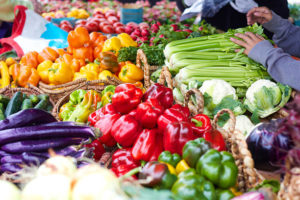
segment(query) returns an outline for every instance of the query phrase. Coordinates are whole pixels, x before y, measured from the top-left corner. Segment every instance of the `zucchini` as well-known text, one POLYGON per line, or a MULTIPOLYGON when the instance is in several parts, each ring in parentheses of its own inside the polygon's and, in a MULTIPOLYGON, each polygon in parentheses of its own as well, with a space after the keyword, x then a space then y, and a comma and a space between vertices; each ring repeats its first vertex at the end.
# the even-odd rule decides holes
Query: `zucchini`
POLYGON ((0 120, 4 120, 5 118, 5 114, 4 113, 5 111, 4 106, 1 102, 0 105, 0 120))
POLYGON ((22 103, 23 95, 21 92, 16 92, 12 98, 10 100, 6 108, 5 112, 5 116, 7 117, 19 111, 20 111, 22 103))
POLYGON ((40 100, 38 97, 39 96, 34 95, 30 95, 29 98, 31 101, 33 105, 34 103, 34 105, 38 103, 40 100))
POLYGON ((36 105, 35 106, 34 108, 39 109, 46 110, 47 108, 48 102, 49 101, 44 99, 42 100, 36 105))
POLYGON ((1 95, 0 93, 0 103, 2 103, 4 107, 6 107, 10 100, 10 98, 4 95, 1 95))
POLYGON ((46 94, 42 94, 38 95, 38 98, 41 100, 47 100, 48 102, 49 96, 46 94))
POLYGON ((33 104, 31 100, 30 99, 26 99, 22 102, 21 109, 22 110, 28 109, 33 107, 33 104))

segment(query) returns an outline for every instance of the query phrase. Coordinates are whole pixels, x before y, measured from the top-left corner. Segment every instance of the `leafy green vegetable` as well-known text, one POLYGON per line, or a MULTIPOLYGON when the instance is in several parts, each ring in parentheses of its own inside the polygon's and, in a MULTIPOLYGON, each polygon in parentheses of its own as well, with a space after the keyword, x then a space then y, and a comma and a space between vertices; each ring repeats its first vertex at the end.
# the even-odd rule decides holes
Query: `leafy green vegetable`
POLYGON ((127 186, 122 186, 123 191, 133 200, 151 200, 155 199, 164 200, 172 200, 172 192, 169 190, 157 190, 143 187, 139 187, 134 185, 125 185, 127 186))
POLYGON ((136 57, 138 48, 136 47, 124 47, 119 50, 118 58, 118 62, 121 62, 130 61, 134 63, 136 62, 136 57))
POLYGON ((151 74, 150 78, 153 82, 157 82, 158 78, 159 79, 161 72, 161 70, 163 69, 159 68, 151 74))
POLYGON ((253 187, 253 190, 257 190, 261 188, 271 188, 274 193, 275 193, 279 192, 280 188, 280 183, 276 180, 264 180, 261 184, 257 185, 254 189, 253 187))
POLYGON ((216 115, 218 111, 222 110, 223 109, 229 109, 233 111, 235 115, 239 115, 243 114, 246 110, 244 105, 238 100, 233 99, 231 96, 226 96, 228 97, 223 98, 221 102, 216 106, 213 112, 214 115, 216 115))

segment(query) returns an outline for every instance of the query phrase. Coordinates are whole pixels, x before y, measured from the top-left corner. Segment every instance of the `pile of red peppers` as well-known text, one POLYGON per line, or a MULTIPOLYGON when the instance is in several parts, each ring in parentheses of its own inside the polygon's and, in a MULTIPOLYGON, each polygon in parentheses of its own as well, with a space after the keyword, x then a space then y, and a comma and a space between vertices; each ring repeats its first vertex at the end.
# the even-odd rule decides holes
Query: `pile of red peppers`
POLYGON ((92 126, 99 128, 103 135, 97 141, 108 147, 113 147, 118 143, 122 148, 114 153, 112 159, 112 170, 118 177, 141 165, 141 161, 146 162, 158 160, 160 153, 164 151, 168 151, 181 155, 183 147, 187 141, 202 137, 211 143, 214 148, 220 151, 226 150, 225 143, 219 131, 213 130, 208 116, 201 114, 191 117, 189 109, 178 104, 173 104, 173 94, 171 89, 159 84, 154 84, 143 94, 142 90, 131 84, 121 84, 115 88, 115 93, 112 97, 112 103, 105 106, 91 114, 88 120, 92 126))

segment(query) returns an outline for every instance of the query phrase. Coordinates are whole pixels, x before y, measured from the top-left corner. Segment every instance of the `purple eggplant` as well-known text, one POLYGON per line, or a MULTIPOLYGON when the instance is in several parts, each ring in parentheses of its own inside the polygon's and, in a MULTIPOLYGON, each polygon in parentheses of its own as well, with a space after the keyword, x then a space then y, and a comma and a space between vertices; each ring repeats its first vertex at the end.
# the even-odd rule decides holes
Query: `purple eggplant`
POLYGON ((0 131, 0 145, 2 145, 13 142, 25 140, 33 140, 49 138, 61 138, 67 137, 86 138, 90 138, 94 139, 98 137, 99 136, 99 132, 94 129, 91 128, 86 126, 54 126, 40 125, 38 126, 33 126, 18 128, 4 130, 0 131))
POLYGON ((15 173, 22 169, 19 165, 20 164, 12 163, 3 163, 5 164, 1 164, 0 167, 0 172, 3 173, 7 172, 10 173, 15 173))
POLYGON ((277 170, 284 161, 285 156, 286 156, 288 151, 293 147, 293 143, 290 137, 288 132, 283 131, 279 132, 280 128, 284 123, 284 119, 276 119, 278 120, 273 120, 269 123, 264 123, 257 126, 249 135, 246 140, 248 145, 249 150, 250 150, 252 155, 255 162, 255 168, 263 170, 277 170))
POLYGON ((42 125, 47 126, 73 126, 77 125, 81 126, 79 125, 83 125, 85 124, 81 124, 71 121, 57 121, 59 122, 55 122, 44 124, 42 125))
POLYGON ((23 162, 28 165, 37 165, 37 166, 41 165, 44 161, 48 159, 48 157, 46 156, 40 155, 42 154, 35 153, 23 152, 20 157, 21 157, 22 161, 23 162))
POLYGON ((1 163, 22 163, 22 157, 19 155, 8 155, 1 158, 1 163))
POLYGON ((10 155, 10 154, 4 151, 0 150, 0 157, 2 157, 10 155))
POLYGON ((14 153, 33 152, 41 152, 46 151, 51 148, 58 148, 65 147, 71 145, 77 145, 81 143, 85 143, 84 139, 80 138, 62 138, 60 139, 53 139, 33 140, 28 140, 11 143, 6 144, 1 147, 1 150, 3 150, 10 153, 14 153))
POLYGON ((27 109, 18 112, 14 114, 9 116, 5 119, 1 121, 0 122, 0 130, 22 127, 27 126, 31 126, 35 124, 43 124, 47 123, 56 122, 57 120, 49 113, 45 111, 38 109, 27 109))

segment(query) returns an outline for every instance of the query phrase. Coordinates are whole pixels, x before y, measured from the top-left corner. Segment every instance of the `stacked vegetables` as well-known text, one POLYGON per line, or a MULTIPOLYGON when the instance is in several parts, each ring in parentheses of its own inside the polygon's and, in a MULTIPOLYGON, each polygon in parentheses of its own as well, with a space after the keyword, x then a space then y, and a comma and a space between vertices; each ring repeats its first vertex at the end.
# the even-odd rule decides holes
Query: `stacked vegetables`
POLYGON ((143 185, 160 189, 170 189, 176 198, 181 200, 194 199, 228 200, 229 200, 235 196, 229 188, 235 186, 237 179, 238 170, 233 157, 230 153, 223 151, 220 152, 214 149, 211 149, 211 144, 202 138, 197 138, 199 139, 192 140, 186 143, 182 151, 182 160, 179 154, 172 154, 168 151, 162 152, 159 157, 159 162, 155 161, 149 162, 144 166, 139 175, 139 179, 149 179, 150 181, 143 185))
POLYGON ((34 165, 38 165, 48 158, 49 158, 48 149, 52 148, 59 154, 64 155, 68 155, 76 158, 80 158, 84 156, 88 156, 86 149, 77 149, 74 145, 83 144, 89 142, 89 139, 95 139, 100 135, 88 126, 78 126, 72 122, 57 122, 55 118, 50 114, 39 109, 26 109, 10 116, 6 119, 0 122, 0 141, 1 172, 15 172, 21 169, 21 164, 34 165))
POLYGON ((119 176, 140 165, 140 161, 150 161, 157 160, 160 154, 163 150, 167 150, 173 153, 181 154, 184 145, 189 141, 199 137, 203 137, 212 144, 213 148, 220 150, 226 150, 225 143, 222 136, 218 131, 212 130, 210 123, 210 119, 205 115, 200 114, 190 118, 190 114, 189 109, 178 104, 173 105, 173 99, 172 90, 159 84, 154 84, 143 94, 142 90, 131 84, 122 84, 116 87, 110 103, 107 104, 90 115, 88 120, 92 126, 99 128, 103 135, 96 140, 109 147, 113 147, 117 144, 123 147, 113 154, 112 170, 119 176))
POLYGON ((11 99, 5 96, 0 94, 0 120, 2 120, 11 115, 18 112, 18 111, 27 109, 32 108, 40 109, 45 110, 49 112, 51 112, 53 107, 49 100, 49 96, 45 94, 36 95, 32 95, 26 96, 28 95, 21 93, 23 92, 16 92, 12 97, 11 99))
POLYGON ((264 67, 255 62, 240 52, 235 54, 235 49, 241 49, 238 45, 232 43, 230 39, 235 33, 242 32, 253 32, 262 35, 263 31, 261 27, 255 25, 253 26, 229 31, 223 34, 219 34, 208 36, 175 41, 168 44, 165 49, 164 52, 168 66, 171 72, 178 73, 175 78, 178 84, 188 84, 189 82, 194 80, 202 82, 206 80, 215 79, 220 79, 225 80, 240 91, 244 91, 240 96, 243 96, 245 91, 250 85, 257 80, 265 78, 270 78, 264 67))

